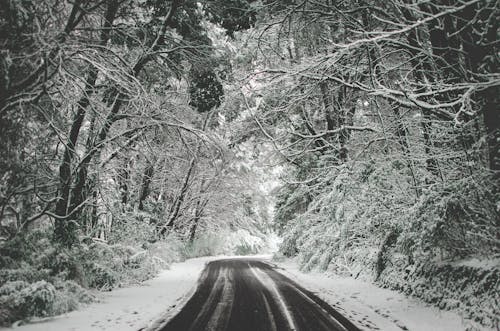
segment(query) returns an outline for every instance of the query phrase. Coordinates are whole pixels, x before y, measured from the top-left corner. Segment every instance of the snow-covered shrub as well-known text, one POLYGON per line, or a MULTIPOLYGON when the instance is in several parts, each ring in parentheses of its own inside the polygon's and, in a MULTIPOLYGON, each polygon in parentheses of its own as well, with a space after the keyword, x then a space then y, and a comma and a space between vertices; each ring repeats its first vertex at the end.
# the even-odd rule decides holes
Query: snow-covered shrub
POLYGON ((231 233, 226 237, 225 244, 223 249, 227 254, 244 255, 256 254, 260 252, 265 247, 266 243, 262 237, 251 233, 250 231, 242 229, 231 233))
POLYGON ((179 262, 184 260, 187 258, 188 254, 187 248, 185 243, 181 241, 181 239, 176 236, 171 234, 163 240, 150 244, 145 247, 150 255, 160 258, 168 264, 175 262, 179 262))
POLYGON ((162 259, 156 256, 151 255, 149 252, 144 251, 139 253, 134 259, 132 263, 130 264, 131 268, 125 269, 120 278, 120 285, 127 285, 140 283, 157 275, 160 271, 168 268, 169 264, 162 259))
POLYGON ((28 284, 23 282, 8 283, 1 287, 0 303, 2 307, 7 307, 8 312, 4 311, 5 317, 9 320, 5 320, 4 323, 19 319, 25 318, 29 316, 46 316, 52 313, 56 294, 56 290, 53 285, 45 281, 40 281, 32 284, 28 284))
POLYGON ((189 257, 211 256, 215 255, 222 254, 224 250, 223 247, 224 246, 223 241, 225 240, 221 234, 208 232, 199 235, 189 247, 189 257))
POLYGON ((101 290, 110 290, 116 287, 119 283, 119 275, 114 271, 110 268, 104 265, 97 263, 91 263, 86 270, 86 275, 89 286, 101 290))
POLYGON ((123 245, 132 246, 137 245, 137 243, 143 243, 147 242, 153 238, 156 238, 155 227, 150 224, 150 222, 153 217, 149 212, 140 211, 136 213, 129 212, 119 213, 118 212, 117 219, 113 224, 113 231, 109 233, 108 243, 112 245, 118 243, 123 245))
POLYGON ((9 256, 4 256, 0 254, 0 269, 1 269, 14 266, 17 262, 16 260, 9 256))
POLYGON ((255 247, 247 243, 243 243, 235 247, 234 255, 246 255, 255 254, 259 251, 255 249, 255 247))
POLYGON ((58 247, 51 247, 38 256, 35 261, 35 264, 39 265, 41 269, 47 270, 51 276, 56 276, 59 278, 69 280, 74 280, 85 284, 84 277, 84 273, 82 267, 82 260, 81 251, 77 248, 70 249, 58 247))
POLYGON ((105 253, 104 255, 112 256, 116 256, 124 258, 125 260, 130 258, 138 253, 138 248, 129 245, 125 245, 119 244, 109 245, 104 243, 100 243, 97 245, 93 247, 100 246, 105 253))
POLYGON ((49 316, 73 310, 81 303, 90 302, 92 297, 87 290, 81 287, 76 283, 85 284, 82 268, 84 261, 80 247, 74 247, 72 250, 55 245, 50 239, 52 234, 51 229, 41 228, 23 233, 13 239, 0 245, 1 260, 0 275, 0 324, 5 325, 20 320, 28 319, 35 316, 49 316))
POLYGON ((31 284, 24 281, 14 281, 5 283, 0 289, 0 325, 7 325, 17 320, 21 320, 35 316, 42 317, 65 313, 76 309, 83 303, 90 303, 96 298, 75 282, 69 281, 56 280, 54 284, 44 281, 39 281, 31 284))
POLYGON ((133 269, 139 268, 141 264, 142 264, 146 261, 147 257, 147 252, 145 251, 139 251, 128 258, 126 262, 128 266, 129 266, 133 269))
POLYGON ((167 269, 172 262, 182 260, 185 256, 179 242, 175 240, 165 240, 156 242, 151 244, 147 243, 142 245, 142 248, 118 244, 110 245, 104 242, 94 242, 87 247, 82 254, 82 260, 86 262, 84 265, 86 282, 89 286, 101 290, 109 290, 118 286, 124 286, 141 282, 155 276, 162 270, 167 269))
POLYGON ((20 291, 20 296, 23 308, 27 310, 29 315, 40 316, 47 316, 52 312, 55 299, 56 295, 56 290, 53 284, 43 281, 39 281, 20 291))
POLYGON ((47 230, 41 230, 37 229, 29 232, 23 233, 5 242, 2 242, 0 246, 0 269, 8 268, 11 269, 17 269, 22 267, 22 264, 29 265, 33 265, 34 259, 38 256, 42 255, 50 246, 50 241, 47 239, 50 235, 47 230))
POLYGON ((152 244, 143 244, 143 249, 140 250, 127 246, 125 250, 119 245, 115 245, 111 246, 117 256, 121 256, 123 260, 121 265, 118 265, 116 270, 120 277, 120 285, 126 285, 139 283, 155 276, 162 270, 167 269, 172 262, 180 260, 180 254, 177 250, 177 246, 174 242, 168 241, 159 241, 152 244))
POLYGON ((272 256, 272 261, 277 262, 282 262, 286 260, 286 256, 282 253, 278 251, 279 252, 275 252, 272 256))
POLYGON ((93 243, 86 248, 83 253, 82 258, 84 262, 84 270, 86 282, 90 287, 102 290, 110 290, 119 285, 121 276, 126 267, 125 264, 129 257, 136 253, 138 251, 133 248, 119 245, 113 246, 99 241, 93 243))
POLYGON ((25 288, 29 287, 29 283, 28 283, 24 281, 9 281, 4 284, 4 285, 0 287, 0 296, 7 296, 20 291, 25 288))
POLYGON ((5 304, 4 303, 1 297, 0 298, 0 326, 7 326, 10 322, 15 320, 15 316, 13 315, 13 311, 5 304))
POLYGON ((441 258, 458 258, 478 254, 490 255, 500 252, 500 245, 497 235, 498 225, 500 221, 500 210, 497 210, 492 186, 487 184, 492 178, 484 176, 469 177, 458 181, 453 181, 434 185, 424 192, 422 198, 415 207, 400 238, 401 249, 408 254, 420 255, 424 257, 430 254, 435 256, 439 254, 441 258))
POLYGON ((409 266, 406 257, 396 254, 390 257, 390 262, 381 275, 377 283, 383 287, 394 289, 409 295, 417 297, 424 301, 435 305, 442 309, 451 309, 458 310, 463 317, 467 318, 493 329, 498 325, 498 310, 500 287, 500 270, 498 266, 498 259, 486 260, 472 259, 446 263, 442 262, 438 263, 431 261, 417 263, 409 266))
POLYGON ((268 244, 262 236, 258 233, 252 233, 247 230, 241 229, 237 231, 224 230, 217 232, 207 232, 199 235, 189 247, 189 251, 188 253, 190 257, 211 256, 223 254, 228 255, 244 255, 257 254, 267 247, 268 244))
POLYGON ((56 290, 56 296, 54 301, 53 310, 53 314, 60 314, 74 310, 81 306, 83 304, 87 304, 92 302, 96 299, 90 292, 79 285, 73 281, 61 281, 59 280, 54 283, 56 290))
POLYGON ((49 270, 42 268, 37 268, 27 265, 23 263, 19 268, 13 269, 0 269, 0 286, 10 281, 25 281, 29 283, 38 281, 49 278, 49 270))

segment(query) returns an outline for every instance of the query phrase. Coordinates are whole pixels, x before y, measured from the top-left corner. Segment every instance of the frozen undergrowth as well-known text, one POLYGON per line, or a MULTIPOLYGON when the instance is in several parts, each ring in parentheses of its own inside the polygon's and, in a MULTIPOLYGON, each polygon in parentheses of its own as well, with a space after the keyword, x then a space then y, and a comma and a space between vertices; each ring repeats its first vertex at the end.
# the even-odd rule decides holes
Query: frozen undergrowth
MULTIPOLYGON (((197 280, 207 261, 215 258, 205 257, 186 260, 181 263, 173 263, 169 270, 164 270, 156 277, 141 284, 127 288, 122 288, 107 292, 94 292, 99 300, 79 310, 55 317, 33 320, 31 324, 22 325, 14 329, 20 331, 38 331, 42 330, 61 331, 78 331, 97 330, 110 331, 114 330, 129 331, 136 331, 141 328, 146 327, 169 308, 177 304, 179 300, 186 296, 195 285, 197 280)), ((8 327, 0 330, 10 330, 8 327)))
POLYGON ((330 304, 336 309, 358 325, 361 330, 368 330, 399 331, 403 330, 422 331, 434 330, 439 331, 484 330, 494 330, 494 328, 482 326, 475 322, 464 318, 452 311, 444 311, 418 300, 406 296, 398 292, 378 287, 370 282, 346 276, 340 276, 333 273, 326 273, 318 269, 307 272, 301 271, 298 259, 279 259, 274 261, 285 275, 295 280, 306 288, 310 290, 330 304))
POLYGON ((270 244, 263 235, 259 236, 244 230, 234 232, 206 233, 189 245, 173 236, 154 243, 146 243, 139 246, 132 241, 121 244, 111 244, 97 240, 89 241, 72 250, 57 250, 45 239, 33 240, 32 244, 37 248, 27 252, 24 263, 7 265, 8 256, 4 256, 0 262, 6 265, 0 269, 0 325, 21 324, 38 319, 58 315, 79 309, 100 297, 100 292, 110 291, 139 284, 154 277, 164 270, 168 269, 172 263, 182 261, 190 257, 242 254, 254 254, 267 248, 270 244))
POLYGON ((139 246, 135 244, 112 244, 97 240, 85 240, 77 247, 70 249, 52 246, 48 239, 34 234, 25 240, 31 246, 25 247, 16 243, 13 247, 22 246, 17 250, 3 246, 0 273, 0 325, 19 324, 37 318, 52 316, 75 310, 95 300, 97 296, 94 290, 107 291, 140 283, 155 276, 161 271, 167 269, 172 262, 183 260, 185 256, 178 241, 172 238, 168 241, 139 246), (15 262, 8 262, 11 256, 17 253, 24 255, 15 262))
POLYGON ((197 240, 188 248, 187 253, 190 257, 225 255, 241 255, 256 254, 263 251, 269 250, 272 244, 269 240, 270 236, 260 233, 253 233, 247 230, 240 229, 236 231, 229 231, 209 232, 198 236, 197 240))
POLYGON ((332 172, 329 180, 317 185, 308 205, 296 199, 298 193, 304 194, 311 191, 304 185, 296 187, 285 186, 275 217, 284 238, 280 251, 288 257, 297 256, 298 262, 303 270, 321 270, 376 282, 378 285, 401 291, 444 309, 454 309, 465 317, 490 328, 499 324, 500 271, 498 267, 499 245, 496 237, 498 214, 495 203, 497 197, 489 174, 477 174, 458 180, 432 183, 420 192, 417 199, 407 194, 411 189, 410 182, 404 180, 404 173, 379 159, 380 167, 369 172, 344 171, 340 173, 332 172))
MULTIPOLYGON (((375 282, 376 248, 372 249, 349 251, 342 255, 333 257, 324 252, 319 252, 315 255, 306 257, 299 255, 295 260, 301 270, 315 274, 323 273, 323 277, 329 277, 333 279, 340 279, 344 282, 351 278, 354 283, 358 280, 371 284, 372 290, 376 286, 398 291, 405 295, 417 298, 442 310, 454 311, 466 321, 460 330, 493 329, 499 325, 500 281, 500 270, 498 266, 498 259, 472 259, 450 262, 430 262, 423 264, 409 266, 403 255, 393 253, 387 261, 387 265, 375 282)), ((275 261, 289 261, 279 255, 275 255, 275 261)))
POLYGON ((500 326, 500 268, 497 259, 485 260, 481 261, 477 259, 471 264, 471 260, 457 261, 450 263, 441 262, 437 263, 430 262, 408 267, 401 257, 393 256, 388 266, 381 274, 377 282, 381 286, 397 290, 432 304, 442 309, 457 311, 464 317, 491 329, 500 326))

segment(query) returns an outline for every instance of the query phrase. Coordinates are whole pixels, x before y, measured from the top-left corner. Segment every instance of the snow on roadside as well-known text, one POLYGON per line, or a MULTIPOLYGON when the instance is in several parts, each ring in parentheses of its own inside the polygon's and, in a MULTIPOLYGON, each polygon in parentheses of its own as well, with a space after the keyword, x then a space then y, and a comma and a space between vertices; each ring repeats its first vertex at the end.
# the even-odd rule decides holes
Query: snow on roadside
MULTIPOLYGON (((331 305, 363 330, 399 331, 403 330, 420 331, 445 331, 482 330, 468 320, 463 320, 455 313, 441 310, 405 296, 397 292, 380 288, 372 284, 351 278, 316 272, 305 273, 300 271, 296 262, 289 260, 282 262, 270 262, 270 255, 240 256, 239 258, 258 258, 278 266, 277 270, 295 281, 305 288, 313 292, 331 305)), ((181 263, 172 264, 171 269, 163 271, 159 276, 135 287, 119 289, 101 294, 101 301, 90 305, 80 310, 51 318, 47 318, 42 321, 13 328, 0 328, 0 331, 16 330, 21 331, 65 331, 110 330, 135 331, 148 326, 160 318, 173 313, 181 307, 176 307, 191 294, 206 263, 213 260, 224 258, 238 258, 233 256, 217 256, 191 259, 181 263)))
POLYGON ((349 277, 345 277, 313 271, 306 273, 300 271, 297 263, 291 259, 281 262, 270 262, 278 266, 277 270, 292 279, 324 300, 353 322, 362 330, 370 330, 399 331, 403 330, 420 331, 449 331, 472 330, 487 330, 470 321, 462 319, 458 314, 448 311, 443 311, 417 300, 409 298, 398 292, 378 287, 376 285, 349 277))
POLYGON ((190 293, 195 286, 200 275, 207 262, 218 258, 212 257, 188 259, 184 262, 172 264, 170 269, 162 272, 158 276, 139 285, 134 287, 117 289, 110 292, 99 293, 100 302, 91 304, 79 310, 51 318, 46 318, 38 322, 13 328, 0 328, 3 331, 13 330, 20 331, 40 331, 44 330, 57 331, 115 330, 128 331, 136 331, 151 324, 157 317, 179 302, 183 298, 190 293))

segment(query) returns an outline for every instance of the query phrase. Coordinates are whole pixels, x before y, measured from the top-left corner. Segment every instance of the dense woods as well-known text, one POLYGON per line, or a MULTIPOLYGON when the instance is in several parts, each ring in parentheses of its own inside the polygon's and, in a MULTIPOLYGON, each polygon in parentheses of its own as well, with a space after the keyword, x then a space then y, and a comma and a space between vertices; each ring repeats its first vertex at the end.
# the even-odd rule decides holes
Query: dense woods
POLYGON ((32 315, 43 316, 74 309, 79 301, 90 301, 86 288, 109 289, 149 278, 171 262, 187 257, 228 252, 251 252, 265 245, 264 234, 268 232, 267 210, 256 173, 246 165, 245 146, 228 147, 237 139, 223 120, 224 87, 232 80, 230 55, 226 45, 213 42, 249 27, 255 14, 234 7, 236 2, 154 1, 101 0, 97 1, 6 1, 0 3, 1 44, 0 129, 1 140, 0 173, 1 291, 0 320, 6 324, 32 315))
POLYGON ((284 251, 290 254, 302 251, 309 242, 306 238, 319 236, 324 240, 326 259, 331 258, 333 243, 341 251, 350 251, 368 245, 395 245, 411 260, 436 256, 453 258, 498 253, 498 201, 499 139, 498 84, 496 36, 498 8, 496 3, 487 1, 414 3, 404 2, 398 3, 305 3, 271 9, 273 23, 262 28, 259 41, 280 56, 277 61, 266 57, 261 74, 268 79, 268 90, 259 101, 260 112, 256 119, 280 146, 279 150, 288 162, 286 183, 279 194, 276 222, 286 237, 284 251))
POLYGON ((286 236, 284 250, 294 255, 308 236, 325 235, 325 249, 330 253, 333 242, 349 250, 372 243, 397 244, 409 259, 436 256, 457 258, 477 254, 498 252, 498 208, 499 132, 497 52, 498 3, 485 1, 383 2, 306 2, 288 5, 269 4, 271 22, 259 31, 258 43, 269 56, 263 57, 259 74, 265 81, 265 92, 257 99, 259 111, 255 119, 269 135, 287 162, 285 184, 279 192, 276 222, 286 236))
POLYGON ((226 253, 252 253, 264 247, 271 228, 284 238, 279 251, 286 256, 299 256, 304 268, 318 267, 355 276, 369 268, 377 280, 390 264, 399 263, 403 269, 431 262, 500 256, 500 130, 498 54, 499 3, 492 0, 379 1, 167 0, 50 0, 44 1, 0 0, 0 322, 9 323, 26 317, 51 315, 71 310, 93 298, 87 288, 109 289, 148 278, 173 261, 192 256, 226 253))
POLYGON ((422 298, 441 307, 460 307, 467 311, 466 315, 491 327, 498 326, 498 273, 450 268, 439 271, 434 266, 457 260, 498 257, 500 216, 499 165, 500 131, 498 52, 498 1, 292 1, 266 3, 266 23, 258 27, 254 33, 259 62, 254 67, 255 90, 252 117, 258 127, 273 142, 283 161, 282 187, 278 190, 274 220, 277 231, 285 238, 280 251, 287 256, 298 256, 305 269, 319 268, 356 277, 365 274, 382 284, 422 298), (483 304, 470 303, 465 291, 470 285, 483 304))

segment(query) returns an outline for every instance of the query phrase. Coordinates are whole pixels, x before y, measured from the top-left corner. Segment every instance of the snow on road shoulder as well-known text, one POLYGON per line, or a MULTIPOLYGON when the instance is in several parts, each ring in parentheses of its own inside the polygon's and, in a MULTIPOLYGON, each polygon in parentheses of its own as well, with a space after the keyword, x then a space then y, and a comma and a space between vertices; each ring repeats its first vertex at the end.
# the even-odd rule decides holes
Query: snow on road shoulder
POLYGON ((349 277, 344 277, 312 271, 308 273, 300 271, 297 263, 292 260, 287 260, 282 262, 271 262, 278 266, 277 270, 292 279, 305 288, 313 292, 332 306, 358 326, 362 330, 370 330, 399 331, 403 330, 420 331, 429 331, 489 330, 482 329, 470 321, 462 319, 458 314, 448 311, 443 311, 417 300, 409 298, 398 292, 377 287, 373 284, 368 283, 349 277))
POLYGON ((3 331, 13 330, 20 331, 39 331, 43 330, 62 331, 113 330, 134 331, 147 326, 157 319, 159 315, 170 309, 191 292, 196 285, 198 279, 207 262, 217 258, 212 257, 188 259, 184 262, 172 264, 170 269, 162 272, 157 277, 147 281, 139 286, 119 289, 110 292, 100 293, 100 302, 89 305, 80 310, 51 318, 45 319, 40 322, 24 325, 13 329, 9 328, 0 328, 3 331))

